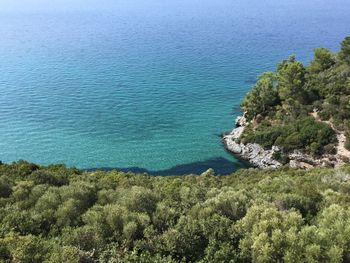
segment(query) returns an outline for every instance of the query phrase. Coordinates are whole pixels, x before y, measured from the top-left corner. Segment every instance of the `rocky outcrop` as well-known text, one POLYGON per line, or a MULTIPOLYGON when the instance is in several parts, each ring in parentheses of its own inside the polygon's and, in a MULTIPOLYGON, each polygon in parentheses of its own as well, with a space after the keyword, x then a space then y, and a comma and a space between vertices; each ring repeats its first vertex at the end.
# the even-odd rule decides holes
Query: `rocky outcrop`
MULTIPOLYGON (((226 149, 235 155, 250 162, 253 166, 264 169, 267 168, 277 168, 283 165, 273 158, 274 153, 282 151, 277 146, 273 146, 271 150, 267 150, 258 144, 254 143, 248 143, 244 144, 238 141, 239 137, 241 136, 248 124, 249 124, 244 116, 240 116, 235 119, 236 127, 230 133, 223 136, 223 141, 226 149)), ((344 161, 341 155, 337 154, 333 155, 324 155, 319 158, 316 158, 310 155, 297 150, 287 154, 289 161, 288 165, 292 167, 299 168, 322 167, 335 167, 344 164, 344 161)))
POLYGON ((270 150, 266 150, 258 144, 254 143, 246 143, 248 144, 239 143, 238 140, 245 128, 248 124, 245 117, 240 116, 236 118, 236 128, 232 130, 229 134, 223 136, 223 140, 226 148, 231 152, 239 157, 248 161, 254 166, 260 168, 276 168, 282 166, 282 164, 272 158, 275 151, 279 151, 278 147, 274 147, 270 150))
POLYGON ((297 168, 305 168, 303 169, 314 167, 333 167, 338 166, 339 162, 340 161, 336 158, 332 158, 332 156, 328 155, 321 156, 320 158, 316 158, 310 155, 301 152, 297 150, 293 152, 288 154, 289 159, 290 159, 289 163, 290 167, 297 168))

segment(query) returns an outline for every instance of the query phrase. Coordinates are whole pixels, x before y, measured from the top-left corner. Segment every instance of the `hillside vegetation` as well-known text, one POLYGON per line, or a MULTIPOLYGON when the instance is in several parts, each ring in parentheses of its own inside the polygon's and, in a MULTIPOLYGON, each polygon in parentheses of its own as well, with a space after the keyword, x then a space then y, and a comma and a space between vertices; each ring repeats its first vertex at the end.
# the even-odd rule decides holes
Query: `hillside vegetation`
POLYGON ((306 67, 293 56, 279 63, 275 72, 267 72, 261 75, 256 84, 246 96, 242 104, 246 119, 252 122, 241 137, 241 141, 262 144, 266 149, 274 145, 281 147, 285 153, 295 149, 300 149, 315 156, 335 152, 337 141, 334 131, 329 124, 330 123, 338 130, 343 132, 346 136, 345 147, 350 150, 350 37, 346 37, 341 44, 341 50, 337 53, 333 53, 324 48, 315 49, 314 59, 306 67), (316 113, 322 122, 315 119, 310 113, 316 113))
POLYGON ((0 262, 68 262, 147 262, 151 263, 182 262, 350 262, 350 166, 345 166, 340 169, 323 169, 297 170, 289 168, 263 171, 251 169, 241 170, 229 176, 215 176, 209 171, 200 176, 160 177, 111 171, 85 172, 60 165, 40 166, 23 161, 0 165, 0 262))

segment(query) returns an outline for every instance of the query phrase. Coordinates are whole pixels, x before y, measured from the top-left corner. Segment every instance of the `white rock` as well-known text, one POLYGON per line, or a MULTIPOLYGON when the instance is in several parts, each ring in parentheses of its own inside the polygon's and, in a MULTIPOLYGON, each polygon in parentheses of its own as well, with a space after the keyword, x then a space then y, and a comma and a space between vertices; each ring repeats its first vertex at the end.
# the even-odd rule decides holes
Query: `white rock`
MULTIPOLYGON (((223 141, 227 149, 228 150, 242 158, 247 160, 254 166, 261 168, 276 168, 283 165, 277 161, 273 157, 274 152, 281 152, 281 149, 277 146, 272 146, 271 150, 266 150, 258 144, 252 143, 242 144, 244 143, 238 143, 237 140, 242 134, 244 131, 245 127, 249 124, 244 116, 240 116, 235 119, 236 128, 232 130, 230 134, 223 136, 223 141)), ((338 166, 338 165, 343 163, 342 159, 340 155, 325 155, 321 157, 317 158, 311 155, 302 152, 298 150, 294 150, 293 152, 288 154, 289 162, 290 167, 300 168, 304 168, 304 169, 317 166, 320 167, 338 166)), ((338 140, 341 144, 341 142, 345 141, 345 135, 343 139, 338 136, 338 140)))
POLYGON ((236 124, 237 128, 233 129, 230 134, 224 136, 223 139, 225 145, 228 150, 244 159, 248 160, 252 165, 261 168, 276 168, 281 166, 282 164, 272 158, 274 151, 281 151, 277 146, 270 150, 266 150, 258 144, 254 143, 249 143, 245 144, 236 142, 237 140, 242 134, 245 128, 248 124, 245 117, 240 116, 236 118, 236 124))

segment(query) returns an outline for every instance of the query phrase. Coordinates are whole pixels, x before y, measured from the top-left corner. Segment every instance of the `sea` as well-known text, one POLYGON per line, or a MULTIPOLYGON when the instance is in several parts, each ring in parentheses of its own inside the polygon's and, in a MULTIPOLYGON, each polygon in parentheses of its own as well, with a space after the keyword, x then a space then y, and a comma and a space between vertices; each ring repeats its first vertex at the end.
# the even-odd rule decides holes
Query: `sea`
POLYGON ((245 162, 236 158, 224 149, 220 136, 234 127, 234 118, 240 114, 240 103, 261 73, 275 69, 277 63, 293 54, 306 65, 312 59, 314 47, 325 47, 337 52, 343 38, 350 34, 350 0, 140 0, 0 0, 0 161, 8 163, 22 159, 44 165, 58 163, 87 170, 104 169, 116 169, 151 174, 176 175, 194 173, 199 174, 211 167, 218 174, 223 175, 250 166, 245 162))

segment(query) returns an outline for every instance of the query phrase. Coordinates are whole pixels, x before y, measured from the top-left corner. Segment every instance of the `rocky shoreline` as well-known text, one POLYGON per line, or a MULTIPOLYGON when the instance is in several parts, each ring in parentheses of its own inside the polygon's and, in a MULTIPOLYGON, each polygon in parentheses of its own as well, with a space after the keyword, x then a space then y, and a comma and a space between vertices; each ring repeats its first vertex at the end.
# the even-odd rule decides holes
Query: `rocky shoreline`
MULTIPOLYGON (((248 161, 250 163, 255 167, 263 169, 270 168, 277 168, 284 165, 273 158, 274 154, 281 151, 278 146, 273 146, 272 149, 265 150, 261 145, 254 143, 248 143, 244 144, 238 141, 239 137, 241 136, 248 124, 249 124, 244 116, 237 117, 235 122, 236 126, 229 134, 223 135, 222 139, 226 149, 238 157, 248 161)), ((286 154, 289 160, 287 164, 291 167, 299 168, 322 167, 334 167, 339 166, 345 163, 343 156, 338 154, 330 155, 329 154, 316 158, 308 154, 303 153, 298 150, 293 151, 293 152, 286 154)))

